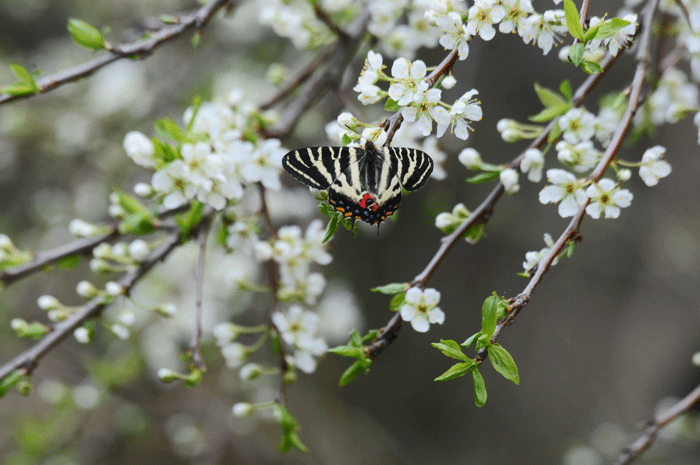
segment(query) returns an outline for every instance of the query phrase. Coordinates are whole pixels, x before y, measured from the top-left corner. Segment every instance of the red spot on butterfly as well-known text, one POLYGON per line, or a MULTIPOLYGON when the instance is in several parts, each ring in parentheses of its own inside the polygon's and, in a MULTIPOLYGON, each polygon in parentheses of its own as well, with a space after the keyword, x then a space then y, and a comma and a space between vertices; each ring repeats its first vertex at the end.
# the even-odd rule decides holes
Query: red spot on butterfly
POLYGON ((362 199, 359 203, 362 208, 366 209, 371 208, 372 211, 376 211, 378 207, 374 198, 368 193, 366 193, 362 198, 362 199))

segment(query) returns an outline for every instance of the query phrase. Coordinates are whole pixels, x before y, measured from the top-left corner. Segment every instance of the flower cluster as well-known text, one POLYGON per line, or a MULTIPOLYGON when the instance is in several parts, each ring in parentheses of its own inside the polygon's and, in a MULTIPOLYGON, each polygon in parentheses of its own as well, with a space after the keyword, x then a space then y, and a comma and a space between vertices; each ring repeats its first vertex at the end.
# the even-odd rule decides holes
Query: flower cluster
POLYGON ((313 373, 316 368, 316 358, 326 353, 328 347, 324 339, 315 336, 320 318, 315 313, 303 310, 299 305, 293 305, 285 312, 273 312, 272 321, 286 344, 294 349, 294 353, 287 356, 287 362, 306 373, 313 373))
MULTIPOLYGON (((152 141, 139 132, 130 132, 124 138, 124 148, 128 156, 139 165, 156 169, 149 186, 141 183, 134 188, 140 196, 156 196, 168 210, 176 208, 195 200, 219 210, 243 197, 245 185, 259 182, 267 188, 278 191, 281 187, 279 176, 282 156, 286 153, 278 139, 256 139, 254 143, 243 138, 261 120, 268 123, 274 119, 272 115, 260 112, 253 106, 241 100, 240 92, 234 91, 229 94, 228 105, 212 103, 203 104, 196 109, 190 108, 185 112, 184 121, 191 130, 191 135, 186 134, 178 150, 158 141, 152 141), (194 141, 203 137, 207 140, 194 141)), ((118 217, 119 209, 114 207, 111 214, 118 217)))
MULTIPOLYGON (((288 1, 274 0, 272 1, 265 1, 260 11, 259 19, 260 23, 272 27, 277 35, 290 39, 297 49, 314 48, 333 41, 334 35, 328 28, 317 16, 311 3, 301 0, 288 1)), ((347 7, 347 2, 339 2, 323 1, 324 6, 329 7, 328 11, 341 11, 347 7)))
MULTIPOLYGON (((441 101, 442 89, 437 87, 431 87, 426 80, 427 67, 423 61, 417 60, 412 62, 404 58, 398 58, 392 63, 391 78, 384 73, 383 56, 370 50, 361 74, 354 89, 359 94, 358 98, 364 105, 373 104, 388 96, 399 107, 404 107, 403 116, 406 122, 415 122, 423 136, 431 135, 434 121, 437 125, 437 136, 441 137, 450 126, 457 137, 463 140, 468 139, 470 123, 482 119, 482 112, 479 101, 474 98, 476 90, 467 91, 451 106, 441 101), (391 82, 388 91, 383 91, 376 83, 380 80, 391 82)), ((449 75, 441 81, 451 87, 456 81, 449 75)))

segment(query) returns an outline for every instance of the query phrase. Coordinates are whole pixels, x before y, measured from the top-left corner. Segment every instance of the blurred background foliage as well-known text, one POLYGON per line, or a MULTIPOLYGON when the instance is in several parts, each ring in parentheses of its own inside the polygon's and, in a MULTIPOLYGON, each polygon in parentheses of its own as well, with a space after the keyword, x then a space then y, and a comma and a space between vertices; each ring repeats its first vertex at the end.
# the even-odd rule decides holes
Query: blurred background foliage
MULTIPOLYGON (((700 379, 690 360, 700 343, 700 203, 698 129, 688 119, 621 149, 620 158, 638 160, 647 147, 663 144, 674 172, 651 190, 636 176, 632 183, 634 200, 617 221, 584 219, 581 243, 547 275, 528 306, 500 340, 517 361, 522 382, 517 387, 487 367, 483 371, 490 398, 483 408, 474 407, 470 381, 433 382, 451 363, 428 343, 444 338, 461 341, 479 329, 481 302, 494 291, 511 298, 527 284, 519 276, 526 251, 540 249, 545 231, 557 236, 569 222, 536 200, 541 186, 522 181, 519 195, 502 198, 486 228, 487 236, 476 245, 458 244, 429 283, 441 292, 446 323, 420 335, 407 326, 365 375, 340 390, 336 384, 347 362, 329 354, 313 376, 302 375, 288 390, 291 410, 301 425, 300 436, 311 452, 278 455, 279 427, 258 418, 233 418, 231 404, 275 397, 262 386, 241 383, 236 373, 225 367, 208 334, 205 355, 209 370, 200 386, 163 385, 154 374, 162 366, 178 368, 192 328, 194 248, 186 245, 138 285, 132 301, 144 308, 167 300, 177 303, 178 316, 166 322, 136 308, 139 321, 127 342, 101 330, 89 346, 69 339, 44 358, 32 378, 33 392, 28 398, 12 393, 0 401, 0 462, 5 464, 162 463, 462 463, 466 464, 561 463, 597 464, 615 457, 665 399, 684 396, 700 379)), ((91 77, 49 93, 0 107, 0 229, 22 248, 42 251, 71 240, 66 228, 72 217, 104 222, 111 188, 126 189, 151 177, 122 152, 123 135, 133 129, 152 135, 153 120, 170 114, 177 122, 194 97, 221 99, 232 86, 242 88, 247 99, 264 102, 275 89, 264 78, 271 63, 281 63, 293 70, 313 59, 314 52, 300 52, 257 22, 260 2, 242 2, 230 14, 213 18, 196 50, 185 37, 161 47, 145 60, 116 62, 91 77)), ((326 291, 326 319, 343 328, 378 328, 389 320, 388 297, 368 292, 371 286, 412 280, 439 248, 441 234, 433 225, 435 215, 461 201, 473 209, 491 188, 464 183, 468 174, 455 158, 465 143, 450 136, 441 139, 449 177, 405 198, 397 222, 387 221, 377 237, 374 228, 364 227, 356 239, 341 229, 332 242, 333 263, 324 271, 334 285, 326 291)), ((186 1, 88 1, 0 0, 0 83, 13 82, 8 63, 15 62, 49 75, 90 59, 93 54, 74 45, 65 29, 70 16, 110 29, 109 41, 134 41, 159 14, 183 11, 196 6, 186 1)), ((468 141, 490 163, 512 160, 526 144, 504 144, 495 128, 497 120, 507 117, 522 121, 541 110, 532 83, 554 88, 566 77, 577 87, 587 76, 556 59, 556 49, 543 60, 540 49, 524 45, 519 37, 499 34, 492 42, 472 41, 469 59, 454 66, 458 83, 445 100, 476 87, 485 115, 468 141)), ((40 274, 4 289, 0 295, 0 360, 7 361, 32 343, 16 338, 8 326, 11 318, 44 319, 35 298, 50 293, 66 304, 79 304, 74 285, 90 273, 85 262, 75 269, 40 274)), ((237 322, 255 324, 266 320, 267 300, 233 293, 228 270, 253 266, 241 257, 210 254, 205 284, 207 328, 233 314, 237 322)), ((700 424, 691 414, 668 429, 647 454, 655 463, 698 464, 700 424)), ((286 147, 328 144, 323 127, 343 110, 340 100, 330 94, 304 116, 286 147)), ((279 225, 320 216, 304 188, 293 200, 278 198, 271 207, 279 225)), ((633 58, 626 53, 587 101, 594 113, 596 98, 625 86, 633 74, 633 58)), ((344 86, 350 89, 360 72, 367 48, 360 51, 345 77, 344 86)), ((436 65, 446 53, 438 49, 418 52, 428 66, 436 65)), ((616 2, 592 2, 592 15, 615 11, 616 2)), ((389 116, 379 108, 362 108, 366 120, 389 116)), ((108 310, 115 313, 134 303, 123 301, 108 310)), ((343 343, 347 332, 339 334, 331 344, 343 343)))

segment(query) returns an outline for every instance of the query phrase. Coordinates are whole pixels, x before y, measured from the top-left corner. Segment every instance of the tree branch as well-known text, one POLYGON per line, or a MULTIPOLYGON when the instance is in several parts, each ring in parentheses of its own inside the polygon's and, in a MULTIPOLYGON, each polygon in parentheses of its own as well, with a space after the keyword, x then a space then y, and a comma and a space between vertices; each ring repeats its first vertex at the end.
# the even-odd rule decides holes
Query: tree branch
MULTIPOLYGON (((104 226, 111 231, 106 234, 92 238, 80 239, 43 252, 38 252, 33 260, 4 270, 0 270, 0 287, 9 285, 43 269, 67 257, 74 255, 89 255, 96 246, 104 242, 108 242, 126 236, 118 231, 118 222, 104 226)), ((160 212, 157 216, 162 219, 187 210, 189 208, 189 204, 180 207, 160 212)))
POLYGON ((326 62, 325 67, 309 80, 304 91, 293 100, 282 113, 279 124, 265 133, 265 137, 284 138, 293 130, 301 115, 319 99, 331 88, 339 85, 343 74, 346 68, 352 60, 363 38, 366 27, 369 20, 369 13, 366 9, 347 26, 348 39, 344 40, 338 40, 337 45, 326 62))
POLYGON ((614 465, 625 465, 630 463, 639 457, 653 442, 662 428, 681 414, 691 409, 700 399, 700 385, 682 399, 666 411, 649 422, 643 434, 634 442, 624 450, 614 465))
POLYGON ((231 6, 239 0, 213 0, 194 12, 179 17, 177 24, 165 25, 161 29, 150 34, 150 38, 130 43, 120 44, 109 47, 108 53, 91 61, 77 66, 68 70, 44 77, 36 82, 39 90, 35 93, 20 95, 0 94, 0 105, 51 91, 68 83, 76 81, 91 75, 98 70, 120 59, 129 58, 143 58, 151 53, 159 46, 180 36, 193 28, 199 33, 204 28, 215 13, 226 5, 231 6))

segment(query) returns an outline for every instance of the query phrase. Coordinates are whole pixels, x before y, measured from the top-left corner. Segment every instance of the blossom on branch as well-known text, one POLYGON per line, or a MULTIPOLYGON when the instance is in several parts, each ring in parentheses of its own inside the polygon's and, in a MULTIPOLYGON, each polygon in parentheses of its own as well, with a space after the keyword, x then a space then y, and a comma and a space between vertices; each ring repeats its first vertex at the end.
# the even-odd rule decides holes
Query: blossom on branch
POLYGON ((406 303, 400 309, 401 316, 404 321, 410 321, 413 328, 418 332, 428 332, 431 323, 443 324, 445 318, 445 314, 437 305, 440 299, 440 292, 432 288, 423 290, 413 287, 406 292, 405 299, 406 303))

